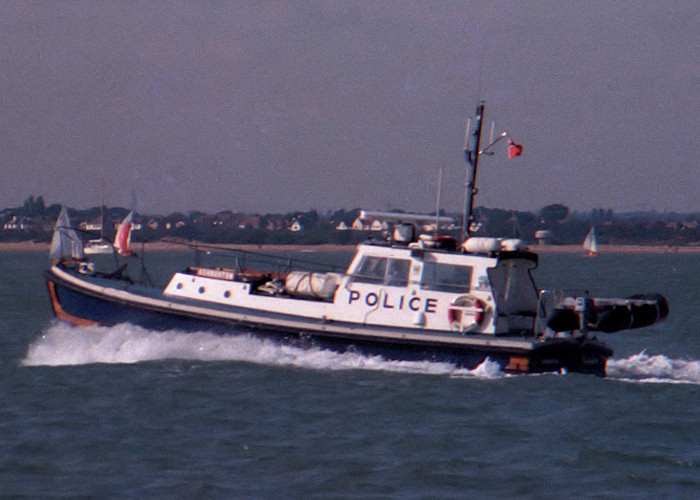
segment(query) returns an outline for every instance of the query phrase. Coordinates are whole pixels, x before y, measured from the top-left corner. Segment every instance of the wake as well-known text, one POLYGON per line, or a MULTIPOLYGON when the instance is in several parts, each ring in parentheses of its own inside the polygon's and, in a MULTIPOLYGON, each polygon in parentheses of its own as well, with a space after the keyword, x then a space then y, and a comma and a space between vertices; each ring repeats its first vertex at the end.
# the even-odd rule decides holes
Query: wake
POLYGON ((663 355, 649 355, 643 352, 621 360, 609 359, 607 366, 608 378, 612 378, 627 381, 649 383, 671 383, 700 385, 700 360, 689 360, 671 359, 663 355))
POLYGON ((487 360, 473 370, 461 369, 450 363, 438 363, 427 361, 390 361, 378 356, 369 356, 351 352, 339 353, 315 348, 304 349, 254 337, 246 334, 223 336, 208 332, 154 331, 127 324, 123 324, 112 327, 73 327, 60 323, 55 323, 47 329, 43 335, 30 345, 26 357, 20 363, 24 366, 65 366, 103 363, 108 364, 128 364, 160 360, 185 360, 206 362, 221 361, 239 361, 278 366, 287 366, 321 370, 366 370, 482 378, 496 378, 505 376, 497 363, 487 360))
MULTIPOLYGON (((365 370, 448 376, 458 378, 498 379, 510 376, 501 371, 498 364, 487 359, 473 370, 458 368, 454 364, 425 361, 396 361, 351 352, 339 353, 315 348, 304 349, 254 337, 247 334, 223 336, 204 331, 191 333, 174 330, 159 332, 127 324, 110 327, 72 327, 59 322, 52 324, 29 348, 26 357, 20 363, 24 366, 61 366, 95 364, 127 364, 163 360, 184 360, 205 362, 226 361, 247 362, 275 366, 285 366, 319 370, 365 370)), ((643 352, 624 359, 609 359, 607 366, 608 379, 639 383, 683 383, 700 385, 700 361, 672 359, 662 355, 649 355, 643 352)))

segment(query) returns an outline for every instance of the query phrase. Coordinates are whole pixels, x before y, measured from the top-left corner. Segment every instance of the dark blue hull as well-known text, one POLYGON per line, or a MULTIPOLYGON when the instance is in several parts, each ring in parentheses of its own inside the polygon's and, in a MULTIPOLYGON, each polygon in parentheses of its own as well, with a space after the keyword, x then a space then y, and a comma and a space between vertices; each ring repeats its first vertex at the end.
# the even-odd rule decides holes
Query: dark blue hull
MULTIPOLYGON (((267 326, 261 322, 226 319, 216 313, 222 310, 212 305, 211 313, 189 311, 183 308, 146 304, 126 298, 116 298, 65 281, 48 270, 46 276, 53 309, 58 318, 75 325, 110 325, 128 323, 154 330, 210 331, 221 334, 239 334, 243 332, 304 348, 317 347, 338 352, 352 351, 367 355, 377 355, 393 360, 444 362, 468 369, 474 369, 487 358, 499 364, 507 372, 546 372, 563 370, 604 375, 606 360, 613 352, 603 344, 594 340, 582 342, 570 339, 553 340, 529 349, 480 345, 468 346, 434 342, 387 338, 314 328, 318 321, 299 327, 267 326)), ((138 297, 163 298, 155 289, 141 288, 138 297)), ((114 279, 114 289, 128 289, 136 287, 114 279)))
POLYGON ((232 325, 223 325, 219 322, 209 321, 205 318, 196 318, 173 314, 156 309, 140 308, 126 302, 109 301, 99 296, 86 293, 64 285, 56 281, 48 280, 49 291, 57 317, 70 323, 79 324, 114 325, 124 323, 134 324, 150 330, 169 330, 176 329, 186 331, 193 331, 212 330, 223 331, 232 325), (56 311, 56 303, 60 306, 61 312, 56 311))

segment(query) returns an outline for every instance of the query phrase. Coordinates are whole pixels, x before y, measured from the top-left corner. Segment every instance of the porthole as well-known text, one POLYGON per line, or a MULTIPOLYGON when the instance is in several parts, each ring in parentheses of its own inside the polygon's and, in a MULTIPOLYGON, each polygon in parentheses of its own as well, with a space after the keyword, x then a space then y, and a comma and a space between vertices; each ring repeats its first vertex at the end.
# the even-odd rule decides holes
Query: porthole
POLYGON ((203 294, 205 291, 205 287, 201 286, 200 286, 198 290, 198 293, 203 294))
POLYGON ((231 296, 231 291, 227 290, 223 294, 225 298, 230 298, 231 296))
POLYGON ((183 283, 179 282, 180 283, 177 283, 176 287, 179 291, 180 290, 183 288, 183 283))

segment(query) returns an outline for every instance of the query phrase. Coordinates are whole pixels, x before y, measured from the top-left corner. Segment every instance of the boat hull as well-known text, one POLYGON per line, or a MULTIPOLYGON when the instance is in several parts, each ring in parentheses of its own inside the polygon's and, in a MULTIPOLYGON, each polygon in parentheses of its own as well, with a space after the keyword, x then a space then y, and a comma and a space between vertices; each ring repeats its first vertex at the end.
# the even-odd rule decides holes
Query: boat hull
POLYGON ((416 332, 408 329, 390 328, 305 318, 292 315, 240 308, 201 304, 169 298, 153 288, 141 287, 118 279, 96 282, 53 268, 45 272, 52 309, 58 319, 79 326, 128 323, 155 330, 210 331, 220 334, 249 334, 304 348, 315 347, 340 352, 352 351, 367 355, 378 355, 391 360, 446 362, 471 370, 487 359, 498 363, 505 372, 522 373, 557 372, 563 371, 587 373, 604 376, 606 360, 613 352, 598 340, 565 338, 542 341, 531 338, 449 334, 442 332, 416 332))

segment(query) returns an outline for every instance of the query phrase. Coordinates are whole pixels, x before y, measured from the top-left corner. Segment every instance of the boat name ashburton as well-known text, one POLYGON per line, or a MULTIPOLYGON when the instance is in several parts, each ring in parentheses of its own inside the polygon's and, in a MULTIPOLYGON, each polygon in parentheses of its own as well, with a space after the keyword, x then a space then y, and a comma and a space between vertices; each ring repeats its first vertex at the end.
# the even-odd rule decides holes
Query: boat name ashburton
POLYGON ((438 299, 432 298, 423 298, 419 296, 413 296, 407 297, 404 295, 400 295, 397 300, 395 296, 392 298, 389 293, 384 290, 378 292, 369 292, 363 295, 359 290, 349 290, 348 303, 350 305, 364 304, 369 307, 374 307, 379 306, 385 309, 392 309, 403 310, 407 308, 413 311, 420 311, 422 306, 424 313, 434 313, 437 311, 438 299))

